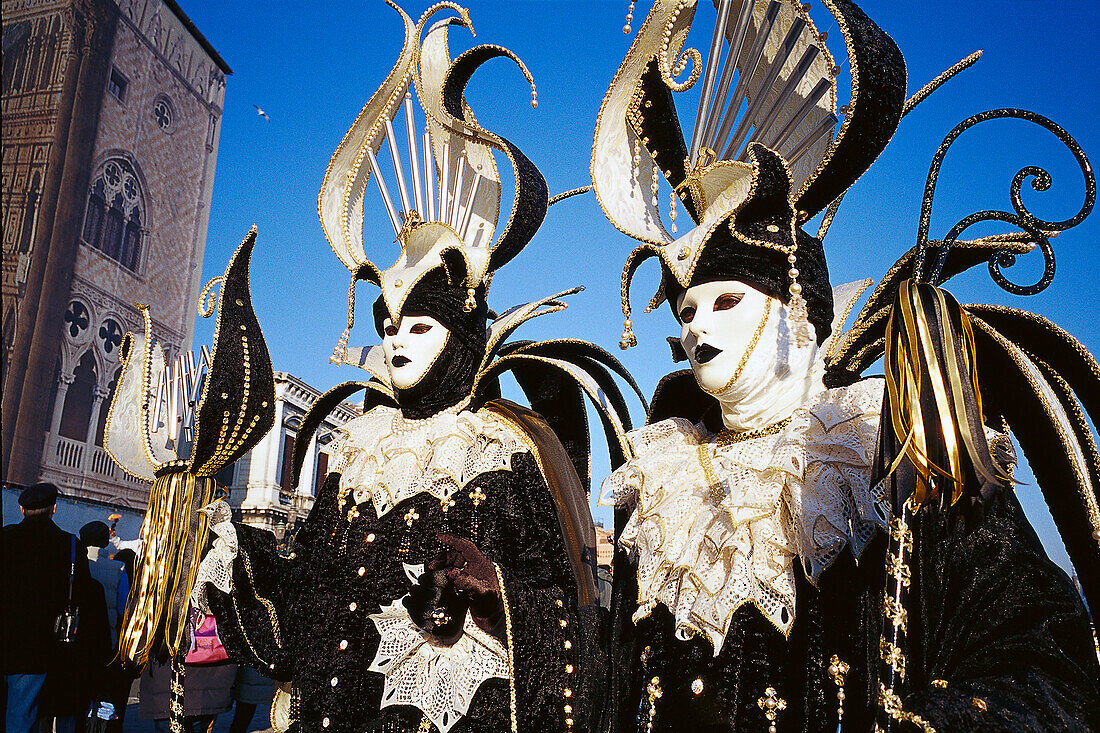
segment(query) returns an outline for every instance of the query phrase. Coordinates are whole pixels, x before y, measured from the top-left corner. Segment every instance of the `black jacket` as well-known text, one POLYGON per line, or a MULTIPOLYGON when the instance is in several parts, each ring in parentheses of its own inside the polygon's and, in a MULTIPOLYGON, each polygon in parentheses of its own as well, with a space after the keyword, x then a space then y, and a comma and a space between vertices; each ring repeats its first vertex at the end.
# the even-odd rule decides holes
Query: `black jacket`
MULTIPOLYGON (((521 453, 512 456, 511 470, 485 473, 454 495, 455 503, 444 515, 439 499, 424 492, 405 500, 379 518, 369 500, 355 507, 351 497, 341 506, 337 497, 340 474, 330 474, 295 541, 293 558, 279 557, 272 534, 239 524, 240 551, 234 567, 232 597, 208 586, 220 636, 232 659, 278 679, 293 679, 303 731, 414 732, 421 728, 420 711, 406 706, 381 707, 383 675, 368 671, 381 638, 368 615, 407 593, 410 585, 401 563, 425 563, 439 552, 438 531, 468 538, 501 569, 512 625, 518 731, 565 731, 567 716, 577 731, 586 730, 589 675, 585 660, 600 661, 591 633, 596 626, 582 616, 600 609, 577 607, 575 585, 547 482, 531 454, 521 453), (469 493, 480 487, 486 498, 476 510, 469 493), (405 520, 411 509, 418 518, 410 525, 405 520)), ((497 733, 510 729, 510 687, 505 679, 489 679, 477 691, 468 714, 453 727, 453 733, 497 733)))
MULTIPOLYGON (((1086 731, 1100 728, 1100 673, 1083 606, 1068 577, 1047 557, 1010 489, 992 498, 983 520, 971 530, 930 516, 917 516, 908 627, 905 711, 919 715, 937 731, 1086 731)), ((748 604, 737 610, 720 654, 715 658, 709 644, 697 639, 684 641, 674 637, 672 617, 662 605, 635 626, 630 617, 637 606, 636 570, 621 550, 616 559, 613 646, 613 682, 607 710, 607 728, 615 733, 649 730, 648 682, 657 677, 661 688, 651 731, 724 733, 735 730, 766 730, 769 724, 759 703, 770 686, 786 703, 776 722, 778 731, 832 733, 837 730, 838 688, 827 671, 833 654, 851 666, 845 685, 843 731, 872 731, 880 691, 877 676, 885 574, 886 539, 881 535, 866 548, 858 565, 847 551, 820 579, 817 589, 797 573, 797 614, 788 639, 748 604)))
POLYGON ((58 528, 48 515, 24 518, 20 523, 4 527, 0 536, 0 645, 4 674, 39 674, 48 672, 59 651, 54 631, 55 619, 67 603, 73 542, 76 549, 76 580, 73 596, 78 600, 87 589, 88 571, 86 554, 74 536, 58 528))

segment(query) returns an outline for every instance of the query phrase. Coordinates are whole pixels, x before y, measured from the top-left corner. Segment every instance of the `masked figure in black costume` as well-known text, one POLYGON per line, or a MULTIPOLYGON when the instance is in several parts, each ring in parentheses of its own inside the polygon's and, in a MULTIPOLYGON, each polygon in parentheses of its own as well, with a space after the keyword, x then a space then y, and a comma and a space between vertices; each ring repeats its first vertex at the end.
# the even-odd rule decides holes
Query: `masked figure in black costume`
POLYGON ((616 506, 618 545, 614 575, 611 690, 606 718, 612 731, 1004 731, 1090 730, 1100 726, 1100 674, 1084 608, 1069 578, 1047 558, 1013 494, 1011 427, 1035 469, 1094 609, 1100 606, 1100 520, 1095 489, 1100 466, 1082 405, 1097 419, 1098 363, 1072 337, 1041 318, 1014 309, 959 305, 937 286, 949 276, 989 259, 999 263, 1081 220, 1092 206, 1093 174, 1073 140, 1040 117, 1013 110, 986 114, 1029 118, 1059 134, 1079 159, 1089 193, 1079 215, 1062 223, 1039 221, 1017 201, 1017 214, 999 217, 1024 231, 962 242, 962 225, 941 242, 923 240, 886 275, 847 333, 840 328, 869 281, 831 288, 821 240, 844 192, 884 149, 904 112, 951 75, 938 79, 906 105, 903 57, 889 37, 848 0, 824 0, 848 51, 853 90, 840 127, 836 126, 837 67, 803 4, 768 0, 721 3, 708 64, 682 46, 696 8, 692 0, 657 0, 606 95, 596 130, 591 174, 602 208, 617 228, 645 242, 629 256, 624 274, 624 349, 635 344, 627 290, 639 262, 657 255, 664 281, 650 308, 667 299, 682 329, 671 341, 674 360, 689 360, 691 369, 669 375, 658 385, 646 426, 630 433, 633 457, 606 480, 604 500, 616 506), (659 215, 659 170, 695 224, 679 239, 666 232, 659 215), (681 133, 671 95, 699 80, 703 100, 690 143, 681 133), (863 370, 885 354, 887 379, 861 379, 863 370), (800 226, 828 207, 818 238, 800 226), (689 82, 675 80, 695 59, 689 82))
POLYGON ((209 507, 218 539, 200 569, 198 603, 212 609, 230 656, 284 682, 275 704, 275 727, 325 731, 578 731, 587 729, 604 666, 599 644, 601 619, 594 586, 594 532, 587 499, 588 442, 583 403, 585 393, 597 403, 618 456, 626 407, 608 369, 625 374, 612 357, 585 342, 503 342, 527 318, 565 308, 558 295, 490 318, 485 298, 490 276, 523 248, 543 220, 548 204, 545 182, 535 167, 510 142, 477 126, 463 97, 464 85, 483 61, 509 55, 531 80, 522 62, 500 46, 478 46, 451 62, 447 48, 448 26, 470 24, 464 12, 435 25, 420 39, 431 9, 416 25, 404 14, 406 41, 397 65, 366 107, 333 157, 321 191, 321 220, 333 248, 357 279, 368 280, 383 290, 373 312, 382 346, 348 349, 346 331, 333 360, 370 371, 369 380, 340 385, 322 397, 305 418, 296 443, 304 448, 325 414, 356 391, 367 390, 365 414, 343 426, 341 436, 327 446, 331 471, 289 553, 278 554, 272 534, 230 523, 224 506, 209 507), (403 251, 396 265, 381 272, 367 258, 357 229, 368 171, 381 188, 403 251), (402 211, 397 213, 375 158, 384 139, 395 156, 400 148, 392 123, 407 119, 414 181, 397 180, 402 211), (511 218, 493 243, 501 188, 492 150, 508 156, 518 184, 511 218), (539 413, 499 398, 498 376, 510 369, 539 413), (430 132, 420 141, 413 119, 413 83, 430 132))

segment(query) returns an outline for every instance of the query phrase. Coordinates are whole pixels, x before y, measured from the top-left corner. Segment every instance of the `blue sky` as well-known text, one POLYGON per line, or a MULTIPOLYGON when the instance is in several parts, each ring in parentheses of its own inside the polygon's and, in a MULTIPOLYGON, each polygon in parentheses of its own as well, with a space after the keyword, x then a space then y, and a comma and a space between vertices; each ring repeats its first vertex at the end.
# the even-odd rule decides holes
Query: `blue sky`
MULTIPOLYGON (((204 280, 222 273, 227 259, 253 222, 260 230, 253 265, 253 299, 278 370, 291 372, 321 389, 360 375, 351 367, 334 368, 327 360, 344 326, 348 274, 327 246, 317 218, 316 196, 327 161, 357 113, 390 69, 402 42, 399 17, 380 0, 333 3, 226 2, 185 2, 185 10, 235 71, 228 82, 203 275, 204 280), (270 123, 257 116, 254 103, 270 114, 270 123)), ((896 39, 907 59, 910 93, 973 50, 984 49, 985 57, 909 114, 882 157, 849 193, 825 242, 834 285, 863 277, 878 278, 914 242, 928 164, 942 138, 964 117, 994 107, 1021 107, 1039 112, 1059 123, 1100 161, 1100 128, 1095 119, 1100 98, 1094 74, 1100 1, 976 0, 966 3, 919 0, 864 0, 860 6, 896 39)), ((521 2, 469 2, 477 39, 460 30, 452 32, 452 53, 479 43, 501 44, 522 57, 537 80, 539 107, 533 111, 523 78, 507 60, 491 62, 474 77, 467 96, 482 125, 511 139, 542 169, 552 194, 587 184, 592 135, 599 103, 631 40, 622 33, 627 1, 533 0, 521 2)), ((526 338, 583 337, 619 354, 647 393, 672 366, 663 339, 676 331, 667 309, 645 317, 639 310, 657 282, 656 265, 643 266, 634 282, 639 348, 620 353, 619 272, 633 242, 611 228, 591 194, 555 205, 536 238, 494 281, 489 304, 497 310, 578 284, 587 286, 565 313, 533 322, 518 335, 526 338)), ((952 147, 941 173, 930 233, 938 237, 966 214, 986 208, 1010 209, 1009 184, 1017 169, 1032 164, 1049 168, 1055 180, 1050 191, 1024 191, 1024 199, 1042 217, 1065 219, 1079 208, 1084 190, 1072 157, 1048 133, 1021 122, 999 121, 978 126, 952 147)), ((1039 296, 1019 299, 998 289, 982 268, 950 282, 949 289, 963 302, 993 302, 1027 308, 1058 321, 1096 354, 1100 349, 1095 288, 1100 213, 1054 241, 1058 270, 1053 284, 1039 296)), ((389 266, 396 254, 376 190, 369 191, 365 241, 376 243, 378 264, 389 266)), ((1020 487, 1019 493, 1056 561, 1067 562, 1033 484, 1020 487)), ((353 345, 376 342, 368 309, 376 294, 363 284, 353 345)), ((706 50, 713 11, 702 2, 689 44, 706 50)), ((1023 257, 1010 276, 1018 282, 1033 282, 1041 271, 1040 256, 1023 257)), ((681 119, 690 122, 696 98, 688 91, 681 102, 681 119)), ((199 323, 195 345, 211 340, 211 323, 199 323)), ((593 477, 606 475, 606 458, 596 455, 593 477)), ((428 3, 402 4, 415 20, 428 3)), ((649 5, 639 1, 633 27, 637 29, 649 5)))

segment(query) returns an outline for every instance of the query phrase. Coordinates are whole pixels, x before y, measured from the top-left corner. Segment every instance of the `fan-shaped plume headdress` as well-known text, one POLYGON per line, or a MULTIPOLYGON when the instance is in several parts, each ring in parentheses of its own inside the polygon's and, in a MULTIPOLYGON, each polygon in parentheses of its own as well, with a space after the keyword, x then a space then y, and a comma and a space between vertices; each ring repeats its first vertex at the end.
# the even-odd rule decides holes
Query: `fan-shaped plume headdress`
MULTIPOLYGON (((371 378, 339 385, 318 400, 303 421, 295 451, 294 474, 301 470, 308 438, 330 411, 357 391, 366 390, 365 410, 379 404, 397 405, 398 394, 391 383, 381 347, 347 347, 354 311, 354 285, 359 278, 382 288, 381 306, 395 319, 418 282, 442 267, 451 288, 466 288, 466 310, 483 308, 485 293, 495 272, 519 253, 541 225, 549 204, 545 180, 532 162, 507 139, 480 127, 464 98, 464 89, 476 69, 488 59, 504 56, 514 60, 532 87, 531 106, 538 106, 533 79, 519 57, 495 44, 478 46, 450 59, 447 31, 456 24, 473 31, 468 11, 449 1, 431 6, 416 23, 389 0, 404 22, 405 41, 396 65, 368 102, 334 154, 324 178, 319 198, 320 220, 332 248, 352 274, 348 325, 331 361, 363 368, 371 378), (396 264, 382 271, 368 257, 362 237, 363 209, 367 184, 373 175, 402 250, 396 264), (514 169, 516 186, 511 212, 500 234, 494 237, 499 219, 500 180, 493 158, 494 151, 505 155, 514 169), (383 179, 378 155, 383 142, 389 147, 397 198, 383 179), (414 90, 426 116, 426 130, 421 134, 415 124, 414 90), (422 36, 428 18, 443 8, 458 14, 437 22, 422 36), (402 116, 408 140, 404 152, 393 122, 402 116), (411 164, 409 177, 403 167, 406 156, 411 164)), ((509 309, 489 322, 469 393, 455 408, 480 405, 500 395, 499 376, 510 371, 535 410, 546 418, 566 449, 587 490, 589 477, 589 438, 584 398, 593 403, 605 429, 613 464, 618 465, 629 448, 624 435, 631 427, 626 401, 613 375, 619 375, 645 403, 635 382, 616 359, 592 343, 570 339, 506 342, 519 326, 533 318, 566 309, 562 299, 583 289, 576 288, 509 309)), ((554 197, 560 201, 584 189, 554 197)))
POLYGON ((643 242, 628 258, 623 273, 624 348, 636 344, 630 317, 629 286, 637 266, 648 257, 659 256, 666 282, 646 310, 660 304, 670 289, 687 288, 700 270, 713 270, 731 280, 751 269, 770 283, 760 289, 788 303, 796 319, 804 314, 817 328, 819 342, 825 338, 831 318, 831 298, 821 245, 798 228, 840 195, 868 168, 888 142, 901 117, 905 88, 904 61, 894 42, 848 0, 824 0, 839 29, 847 51, 850 99, 843 109, 837 110, 837 86, 842 73, 803 4, 789 0, 716 0, 718 15, 705 65, 698 50, 683 47, 697 7, 695 0, 656 0, 604 98, 596 128, 591 169, 594 190, 607 217, 622 232, 643 242), (682 135, 672 96, 701 82, 700 99, 691 136, 682 135), (660 176, 672 187, 668 214, 673 234, 661 222, 659 192, 660 176), (677 205, 683 204, 695 225, 685 234, 675 238, 677 205), (741 265, 727 261, 745 256, 754 261, 741 265), (675 81, 691 64, 687 80, 675 81))
POLYGON ((145 320, 145 333, 125 333, 120 349, 122 369, 106 423, 105 449, 124 473, 152 484, 141 534, 142 545, 119 643, 121 658, 143 666, 151 656, 167 656, 175 662, 185 640, 191 592, 207 538, 208 518, 198 511, 213 499, 217 485, 213 477, 253 448, 275 423, 274 383, 271 359, 251 302, 248 270, 257 232, 254 226, 232 257, 224 275, 212 280, 203 290, 198 310, 205 318, 215 314, 215 305, 210 303, 211 289, 220 282, 213 348, 196 365, 188 352, 168 367, 160 344, 154 341, 149 306, 139 305, 145 320))
POLYGON ((379 285, 387 310, 396 317, 415 284, 431 269, 444 265, 451 285, 468 289, 467 310, 475 309, 475 289, 487 287, 494 272, 518 254, 533 236, 545 216, 548 200, 545 179, 523 153, 507 139, 480 127, 463 93, 474 72, 485 62, 501 55, 513 60, 531 86, 531 106, 538 106, 534 79, 517 55, 500 46, 480 45, 450 60, 447 35, 451 24, 473 29, 467 10, 447 1, 430 7, 415 24, 398 6, 387 0, 404 22, 404 42, 396 64, 358 116, 331 159, 319 195, 319 217, 330 246, 352 275, 349 297, 349 322, 332 360, 341 363, 354 317, 354 288, 357 278, 379 285), (381 270, 368 255, 363 233, 363 208, 370 178, 374 178, 402 251, 391 267, 381 270), (494 236, 499 222, 501 182, 492 151, 503 153, 514 169, 515 193, 510 213, 499 236, 494 236), (395 195, 385 180, 379 156, 383 143, 388 147, 395 195), (434 24, 421 41, 427 19, 443 8, 459 13, 434 24), (426 121, 419 128, 413 102, 414 91, 426 121), (403 138, 395 129, 395 122, 406 129, 403 138))

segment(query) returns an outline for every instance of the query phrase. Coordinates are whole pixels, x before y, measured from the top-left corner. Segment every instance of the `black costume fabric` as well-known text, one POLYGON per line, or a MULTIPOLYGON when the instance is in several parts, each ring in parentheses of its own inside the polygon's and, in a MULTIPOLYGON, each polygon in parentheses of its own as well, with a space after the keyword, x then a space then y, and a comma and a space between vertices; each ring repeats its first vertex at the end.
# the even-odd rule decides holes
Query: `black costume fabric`
MULTIPOLYGON (((1045 556, 1013 493, 1008 489, 991 498, 982 522, 969 531, 948 524, 939 515, 921 514, 912 523, 915 542, 909 621, 906 711, 920 716, 937 731, 1086 731, 1100 728, 1100 671, 1081 602, 1067 576, 1045 556), (946 687, 932 686, 932 680, 945 680, 946 687)), ((787 704, 776 720, 778 731, 837 731, 837 687, 827 672, 833 654, 851 666, 845 684, 843 731, 869 731, 873 728, 879 692, 877 676, 886 537, 880 535, 866 548, 857 565, 847 550, 823 576, 815 589, 797 568, 797 609, 790 637, 786 638, 752 606, 738 608, 719 656, 714 657, 710 645, 700 638, 683 641, 674 636, 671 616, 662 605, 636 625, 631 620, 637 597, 635 569, 621 551, 616 559, 612 641, 614 651, 608 714, 609 729, 618 733, 647 730, 648 708, 647 684, 657 676, 663 694, 657 701, 652 730, 709 732, 768 729, 759 701, 771 686, 787 704)), ((906 722, 901 730, 919 730, 906 722)))
MULTIPOLYGON (((337 505, 340 474, 330 473, 305 524, 297 534, 292 557, 279 556, 272 534, 238 524, 240 551, 234 565, 232 595, 209 589, 222 640, 233 658, 278 679, 294 681, 302 730, 398 732, 419 730, 421 711, 403 705, 380 708, 383 675, 367 671, 380 639, 368 615, 408 592, 410 585, 401 564, 428 563, 442 549, 436 533, 447 533, 471 540, 501 570, 512 631, 518 731, 565 730, 566 705, 570 705, 575 730, 586 730, 589 700, 579 694, 589 683, 581 651, 593 648, 593 640, 579 637, 577 629, 593 627, 579 623, 574 581, 546 482, 531 454, 521 453, 512 456, 511 470, 486 473, 452 496, 456 503, 443 514, 438 498, 422 493, 405 500, 379 518, 371 503, 337 505), (477 507, 469 495, 479 488, 487 498, 477 507), (419 518, 409 527, 404 516, 414 508, 419 518), (577 694, 564 697, 571 680, 576 680, 577 694), (566 674, 566 664, 574 664, 574 674, 566 674)), ((453 733, 505 731, 511 729, 509 681, 491 678, 479 687, 468 714, 452 728, 453 733)))

